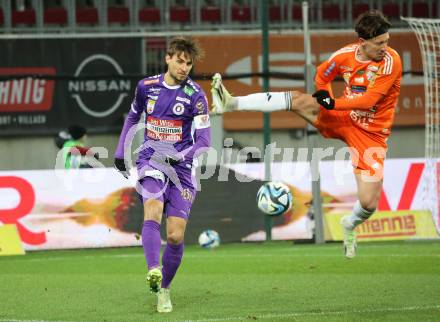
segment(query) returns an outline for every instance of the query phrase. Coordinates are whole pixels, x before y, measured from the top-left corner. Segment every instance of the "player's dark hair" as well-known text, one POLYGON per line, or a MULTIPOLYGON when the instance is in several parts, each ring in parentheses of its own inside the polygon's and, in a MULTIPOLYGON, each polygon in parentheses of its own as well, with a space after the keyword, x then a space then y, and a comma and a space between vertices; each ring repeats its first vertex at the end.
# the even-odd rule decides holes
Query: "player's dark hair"
POLYGON ((377 10, 370 10, 363 13, 358 16, 355 22, 355 30, 360 38, 362 38, 366 40, 371 39, 380 35, 386 33, 391 26, 391 24, 388 20, 383 14, 383 13, 377 10))
POLYGON ((193 38, 180 36, 181 37, 176 37, 172 39, 169 45, 167 50, 167 54, 172 57, 174 54, 178 54, 182 52, 188 55, 192 59, 193 63, 202 59, 204 55, 204 53, 197 40, 193 38))
POLYGON ((87 134, 87 131, 85 127, 78 125, 71 125, 68 129, 68 133, 69 133, 72 139, 77 140, 81 138, 86 134, 87 134))

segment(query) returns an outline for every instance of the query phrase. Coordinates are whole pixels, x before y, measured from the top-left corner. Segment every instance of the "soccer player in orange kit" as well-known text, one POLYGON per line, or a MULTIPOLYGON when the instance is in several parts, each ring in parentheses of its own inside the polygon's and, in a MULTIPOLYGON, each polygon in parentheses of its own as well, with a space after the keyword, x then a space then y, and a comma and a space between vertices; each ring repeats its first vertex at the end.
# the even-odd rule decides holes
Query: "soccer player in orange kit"
POLYGON ((223 85, 220 74, 214 75, 211 90, 213 97, 213 113, 220 113, 239 110, 255 110, 267 112, 282 110, 290 110, 299 115, 314 126, 325 138, 336 138, 345 142, 350 149, 358 191, 358 198, 351 214, 343 217, 341 221, 344 234, 344 250, 346 258, 353 258, 356 253, 356 237, 354 229, 374 213, 380 197, 383 179, 383 165, 387 147, 386 141, 390 133, 400 89, 402 69, 401 61, 397 52, 388 46, 390 23, 382 13, 375 9, 362 14, 356 19, 355 28, 359 38, 357 42, 346 46, 337 51, 318 67, 315 79, 316 91, 313 95, 297 92, 280 92, 258 93, 240 97, 232 97, 223 85), (345 87, 343 96, 337 99, 333 95, 331 85, 336 76, 343 76, 345 87))

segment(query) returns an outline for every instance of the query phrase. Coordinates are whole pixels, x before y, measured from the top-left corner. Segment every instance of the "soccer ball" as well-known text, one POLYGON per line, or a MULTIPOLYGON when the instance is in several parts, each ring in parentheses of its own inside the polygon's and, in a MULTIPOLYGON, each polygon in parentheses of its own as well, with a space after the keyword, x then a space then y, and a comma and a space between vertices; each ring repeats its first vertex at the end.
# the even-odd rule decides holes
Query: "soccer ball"
POLYGON ((281 215, 290 209, 292 205, 292 195, 288 186, 281 182, 268 182, 263 185, 259 188, 257 195, 257 204, 259 209, 263 212, 268 215, 275 216, 281 215))
POLYGON ((209 248, 209 249, 217 247, 220 245, 220 239, 219 235, 216 231, 212 230, 204 230, 199 236, 198 241, 200 246, 204 248, 209 248))

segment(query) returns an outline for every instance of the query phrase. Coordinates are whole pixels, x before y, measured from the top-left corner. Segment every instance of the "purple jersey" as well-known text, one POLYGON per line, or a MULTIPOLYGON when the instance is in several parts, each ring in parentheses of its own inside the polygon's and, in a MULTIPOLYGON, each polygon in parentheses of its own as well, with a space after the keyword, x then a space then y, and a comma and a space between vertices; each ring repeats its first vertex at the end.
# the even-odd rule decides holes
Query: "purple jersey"
POLYGON ((146 124, 144 148, 139 154, 139 159, 149 159, 157 151, 157 147, 166 144, 172 145, 174 151, 182 152, 184 159, 192 162, 193 157, 197 156, 197 151, 209 147, 210 135, 210 124, 208 112, 208 106, 206 96, 200 86, 188 78, 181 84, 170 86, 164 80, 164 73, 141 80, 137 86, 135 96, 125 123, 115 155, 118 158, 123 158, 123 142, 130 127, 138 122, 142 113, 145 112, 146 116, 145 120, 146 124))

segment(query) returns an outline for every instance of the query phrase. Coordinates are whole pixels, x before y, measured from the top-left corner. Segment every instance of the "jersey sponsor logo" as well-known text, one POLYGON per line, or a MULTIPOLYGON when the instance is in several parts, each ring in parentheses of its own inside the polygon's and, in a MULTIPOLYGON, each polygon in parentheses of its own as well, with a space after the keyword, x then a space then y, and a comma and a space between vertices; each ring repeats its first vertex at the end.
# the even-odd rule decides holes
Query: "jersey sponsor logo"
POLYGON ((146 170, 144 173, 143 177, 150 177, 155 179, 160 180, 163 182, 165 182, 165 175, 161 171, 154 169, 156 170, 146 170))
POLYGON ((366 129, 368 129, 369 128, 369 124, 374 122, 374 118, 375 114, 369 111, 359 110, 352 110, 350 113, 350 117, 352 121, 356 123, 360 126, 366 129))
POLYGON ((162 88, 152 87, 147 89, 148 93, 151 93, 157 95, 160 93, 161 89, 162 88))
POLYGON ((192 88, 188 86, 184 86, 183 90, 185 94, 186 94, 191 97, 194 93, 196 91, 192 88))
POLYGON ((188 104, 192 103, 191 102, 189 99, 177 96, 176 99, 178 101, 183 102, 188 104))
MULTIPOLYGON (((37 79, 28 77, 29 78, 14 79, 2 81, 0 83, 0 112, 19 112, 42 111, 47 111, 51 109, 52 105, 54 90, 54 81, 52 80, 37 79)), ((32 74, 49 75, 56 75, 56 69, 51 67, 45 68, 31 68, 0 68, 0 75, 28 75, 32 74)))
POLYGON ((343 65, 338 68, 345 71, 351 71, 354 69, 348 66, 343 65))
POLYGON ((189 84, 195 92, 199 92, 199 91, 195 85, 192 81, 188 79, 187 82, 187 84, 189 84))
POLYGON ((151 99, 149 99, 147 103, 147 112, 148 114, 152 114, 153 113, 156 102, 155 100, 151 99))
POLYGON ((362 82, 363 84, 365 80, 363 76, 359 77, 355 77, 354 79, 354 82, 362 84, 362 82))
POLYGON ((185 109, 183 104, 181 103, 177 103, 173 106, 172 110, 175 115, 182 115, 184 113, 185 109))
POLYGON ((144 85, 149 85, 159 83, 159 79, 158 78, 156 79, 149 79, 144 81, 144 85))
POLYGON ((194 118, 194 125, 195 129, 202 129, 210 127, 210 121, 208 113, 203 115, 199 115, 195 117, 194 118))
POLYGON ((335 67, 336 66, 336 62, 332 62, 327 68, 324 72, 324 76, 327 77, 328 77, 335 67))
POLYGON ((157 140, 171 142, 177 142, 182 140, 182 136, 183 132, 182 125, 183 124, 182 120, 164 120, 152 117, 153 116, 148 116, 147 121, 147 136, 152 139, 157 140))
MULTIPOLYGON (((131 89, 131 81, 128 79, 94 79, 92 80, 77 80, 68 82, 68 90, 71 94, 71 96, 76 102, 79 107, 87 114, 94 117, 99 118, 105 117, 110 115, 117 110, 131 89)), ((115 59, 107 55, 99 54, 94 54, 83 60, 78 66, 74 76, 78 77, 84 75, 90 76, 95 74, 100 74, 103 69, 106 69, 109 74, 114 73, 121 75, 125 73, 115 59)))
POLYGON ((352 85, 351 88, 352 91, 356 93, 361 93, 366 92, 367 88, 364 86, 352 85))

